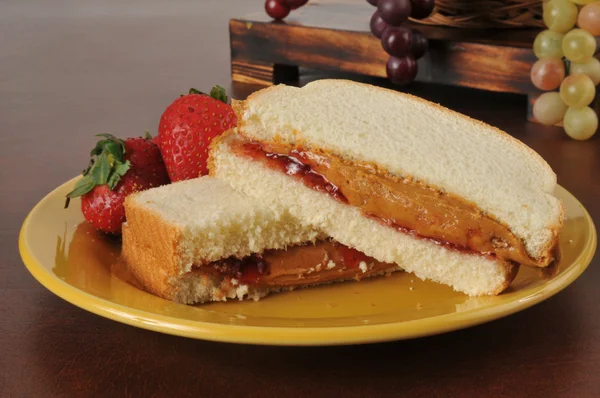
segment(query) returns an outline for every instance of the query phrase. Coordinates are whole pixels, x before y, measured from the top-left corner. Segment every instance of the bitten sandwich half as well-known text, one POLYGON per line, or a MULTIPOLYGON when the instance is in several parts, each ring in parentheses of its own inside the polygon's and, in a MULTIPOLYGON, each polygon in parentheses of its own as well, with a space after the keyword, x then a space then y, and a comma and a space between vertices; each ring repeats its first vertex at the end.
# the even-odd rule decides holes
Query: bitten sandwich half
POLYGON ((390 273, 399 270, 398 265, 380 262, 330 239, 315 229, 301 225, 284 208, 268 205, 231 189, 227 183, 210 177, 203 177, 140 192, 127 197, 125 201, 127 220, 122 232, 122 255, 130 271, 149 292, 169 300, 187 304, 248 298, 257 300, 271 292, 390 273))
POLYGON ((227 181, 235 189, 273 208, 285 209, 303 227, 320 232, 383 263, 393 263, 421 278, 443 283, 470 295, 498 294, 506 288, 515 276, 519 265, 546 267, 555 259, 559 232, 563 223, 563 205, 552 193, 556 185, 556 175, 539 155, 519 141, 497 129, 416 97, 349 81, 321 80, 300 88, 279 85, 254 93, 246 101, 234 103, 239 127, 213 141, 209 166, 211 175, 227 181))

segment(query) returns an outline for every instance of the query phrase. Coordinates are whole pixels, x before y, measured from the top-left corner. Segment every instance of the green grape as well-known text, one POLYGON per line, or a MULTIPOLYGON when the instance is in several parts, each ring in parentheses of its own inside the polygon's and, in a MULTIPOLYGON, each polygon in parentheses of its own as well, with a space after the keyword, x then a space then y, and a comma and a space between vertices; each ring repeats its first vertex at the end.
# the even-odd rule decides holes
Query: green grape
POLYGON ((577 63, 573 62, 570 66, 570 74, 572 75, 583 74, 589 76, 595 85, 600 84, 600 62, 597 58, 593 57, 586 63, 577 63))
POLYGON ((590 78, 587 75, 579 74, 569 76, 562 81, 560 88, 560 95, 562 99, 569 107, 580 108, 587 106, 592 102, 595 96, 595 86, 590 78))
POLYGON ((578 9, 576 5, 566 0, 551 0, 543 5, 543 19, 546 26, 552 31, 562 33, 566 33, 574 27, 578 17, 578 9))
POLYGON ((561 33, 555 32, 548 30, 544 30, 538 34, 534 42, 533 47, 535 55, 540 59, 545 58, 554 57, 563 58, 562 42, 565 35, 561 33))
POLYGON ((567 105, 562 100, 558 92, 549 92, 543 94, 536 99, 533 108, 533 115, 538 122, 545 125, 554 125, 563 120, 563 118, 567 109, 567 105))
POLYGON ((586 140, 594 135, 598 127, 598 118, 595 112, 589 107, 585 107, 583 108, 568 108, 564 117, 564 127, 567 134, 572 138, 578 140, 586 140))
POLYGON ((596 48, 596 39, 588 32, 581 29, 573 29, 565 35, 562 44, 562 49, 566 58, 573 62, 583 63, 588 61, 594 55, 596 48))

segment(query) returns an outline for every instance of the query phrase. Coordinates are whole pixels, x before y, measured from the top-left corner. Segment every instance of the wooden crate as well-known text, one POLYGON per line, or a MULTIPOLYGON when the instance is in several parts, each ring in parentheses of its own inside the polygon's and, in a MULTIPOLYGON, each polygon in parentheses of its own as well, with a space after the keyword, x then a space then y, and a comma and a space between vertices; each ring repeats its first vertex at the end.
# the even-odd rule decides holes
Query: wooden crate
MULTIPOLYGON (((232 77, 234 81, 268 85, 298 79, 299 67, 348 72, 378 77, 386 77, 385 67, 388 56, 382 48, 380 41, 370 33, 369 20, 375 9, 364 0, 313 0, 307 5, 291 13, 285 21, 275 22, 262 11, 247 17, 230 21, 231 59, 232 77)), ((426 56, 419 61, 419 71, 416 80, 422 82, 431 82, 454 86, 462 86, 491 91, 525 94, 530 98, 529 117, 532 121, 531 106, 540 93, 530 82, 530 68, 536 60, 532 50, 532 43, 539 29, 464 29, 419 25, 412 25, 430 39, 430 48, 426 56)))

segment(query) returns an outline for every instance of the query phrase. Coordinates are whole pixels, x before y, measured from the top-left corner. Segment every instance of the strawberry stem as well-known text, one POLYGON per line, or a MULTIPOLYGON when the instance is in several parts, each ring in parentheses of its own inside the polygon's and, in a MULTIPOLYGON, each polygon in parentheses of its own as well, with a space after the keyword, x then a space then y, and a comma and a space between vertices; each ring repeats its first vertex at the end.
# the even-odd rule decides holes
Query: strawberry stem
MULTIPOLYGON (((228 104, 228 99, 226 91, 224 88, 218 85, 215 85, 211 90, 209 94, 208 95, 209 96, 226 104, 228 104)), ((195 88, 190 88, 189 93, 190 94, 194 94, 207 95, 201 91, 195 88)))
POLYGON ((203 92, 195 88, 190 88, 188 94, 193 94, 206 95, 208 95, 203 92))
POLYGON ((99 134, 96 136, 104 138, 98 142, 90 152, 91 159, 88 167, 82 172, 83 178, 78 180, 73 190, 66 195, 65 208, 69 207, 70 199, 84 195, 93 190, 95 186, 107 184, 112 191, 120 180, 130 168, 130 161, 123 161, 126 150, 124 141, 110 134, 99 134))
POLYGON ((222 87, 218 85, 215 85, 211 90, 209 94, 209 96, 226 104, 228 103, 228 98, 226 94, 226 90, 222 87))

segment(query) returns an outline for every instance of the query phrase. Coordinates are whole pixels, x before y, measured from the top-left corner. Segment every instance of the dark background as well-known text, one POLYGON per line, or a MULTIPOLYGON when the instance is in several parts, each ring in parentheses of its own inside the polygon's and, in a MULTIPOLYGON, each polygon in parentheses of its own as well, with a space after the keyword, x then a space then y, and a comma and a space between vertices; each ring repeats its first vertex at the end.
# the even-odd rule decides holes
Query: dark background
MULTIPOLYGON (((600 396, 600 264, 597 256, 584 275, 559 295, 521 313, 482 326, 435 337, 394 343, 349 347, 295 348, 244 346, 205 342, 169 336, 130 327, 85 312, 46 291, 27 272, 16 249, 19 228, 28 211, 49 191, 77 174, 86 163, 95 132, 112 132, 121 136, 141 135, 147 129, 154 133, 162 111, 178 95, 191 86, 207 90, 215 83, 230 87, 227 19, 262 10, 262 1, 56 0, 1 0, 0 5, 0 353, 0 396, 270 396, 476 396, 583 397, 600 396)), ((559 128, 545 128, 525 122, 526 98, 433 86, 414 85, 410 91, 501 127, 529 145, 547 159, 559 176, 559 182, 583 202, 597 222, 600 218, 600 138, 582 143, 569 140, 559 128)), ((235 84, 234 93, 239 99, 256 88, 235 84)))

